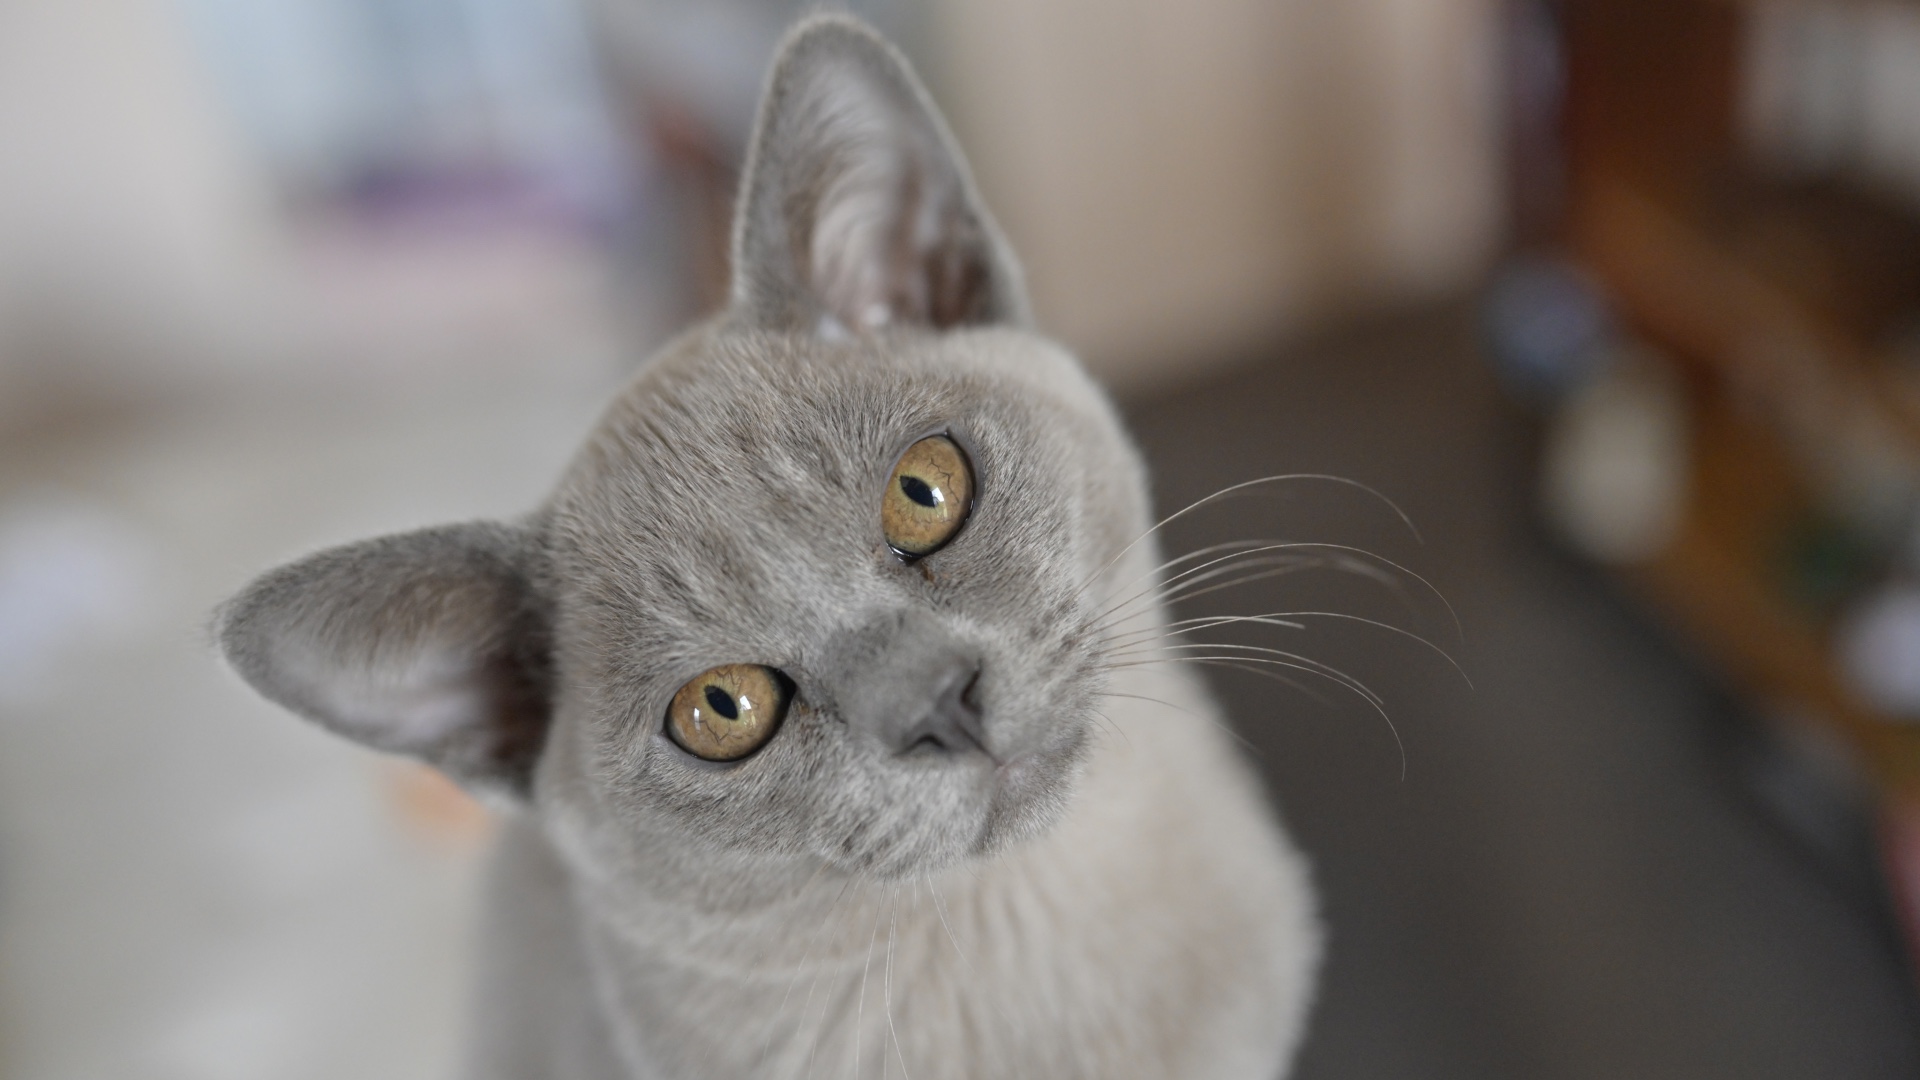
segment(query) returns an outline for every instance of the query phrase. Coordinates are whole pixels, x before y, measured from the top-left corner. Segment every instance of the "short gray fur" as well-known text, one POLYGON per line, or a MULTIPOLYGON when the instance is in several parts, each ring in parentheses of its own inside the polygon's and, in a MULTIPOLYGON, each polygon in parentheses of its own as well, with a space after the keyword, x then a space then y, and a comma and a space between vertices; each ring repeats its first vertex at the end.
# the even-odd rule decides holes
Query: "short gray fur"
POLYGON ((1145 474, 1108 401, 1071 356, 1032 331, 1020 272, 929 99, 897 53, 855 21, 816 16, 790 33, 770 77, 740 203, 732 304, 654 357, 615 400, 545 505, 518 522, 456 525, 346 545, 265 574, 220 611, 218 638, 233 667, 266 697, 355 740, 434 763, 502 812, 467 1076, 494 1080, 812 1076, 1269 1079, 1284 1072, 1304 1026, 1320 944, 1307 876, 1197 683, 1165 659, 1145 474), (798 686, 786 724, 760 752, 730 765, 696 760, 664 733, 665 708, 677 687, 710 667, 735 661, 777 666, 798 686), (898 558, 881 535, 880 494, 901 451, 936 431, 962 444, 978 474, 975 510, 951 545, 915 563, 898 558), (979 752, 901 752, 887 734, 937 694, 927 672, 978 665, 979 752))

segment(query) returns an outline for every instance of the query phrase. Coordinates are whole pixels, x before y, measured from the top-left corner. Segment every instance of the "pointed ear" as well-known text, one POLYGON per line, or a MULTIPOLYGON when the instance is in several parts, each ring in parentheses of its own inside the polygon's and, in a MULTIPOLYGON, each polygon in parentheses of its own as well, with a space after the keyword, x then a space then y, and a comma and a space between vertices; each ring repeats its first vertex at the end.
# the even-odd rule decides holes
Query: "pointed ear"
POLYGON ((818 16, 802 22, 785 40, 774 63, 750 149, 735 221, 733 302, 752 325, 776 329, 863 332, 903 322, 938 329, 998 322, 1026 324, 1029 312, 1018 265, 975 192, 970 174, 943 120, 902 57, 868 28, 844 16, 818 16))
POLYGON ((217 613, 218 644, 236 671, 265 697, 329 729, 378 749, 422 758, 473 789, 525 795, 547 730, 550 688, 550 638, 545 605, 532 583, 537 544, 528 532, 506 524, 478 523, 429 529, 336 547, 272 571, 257 579, 217 613))

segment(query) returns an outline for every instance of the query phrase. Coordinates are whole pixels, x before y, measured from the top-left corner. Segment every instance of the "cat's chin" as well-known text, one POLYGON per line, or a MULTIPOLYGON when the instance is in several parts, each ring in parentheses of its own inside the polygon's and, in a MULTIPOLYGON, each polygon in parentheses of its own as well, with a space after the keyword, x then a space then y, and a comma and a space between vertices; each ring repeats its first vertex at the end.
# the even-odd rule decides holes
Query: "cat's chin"
POLYGON ((1022 754, 997 767, 993 793, 984 824, 970 855, 991 855, 1043 834, 1064 816, 1077 782, 1088 738, 1083 728, 1060 744, 1022 754))

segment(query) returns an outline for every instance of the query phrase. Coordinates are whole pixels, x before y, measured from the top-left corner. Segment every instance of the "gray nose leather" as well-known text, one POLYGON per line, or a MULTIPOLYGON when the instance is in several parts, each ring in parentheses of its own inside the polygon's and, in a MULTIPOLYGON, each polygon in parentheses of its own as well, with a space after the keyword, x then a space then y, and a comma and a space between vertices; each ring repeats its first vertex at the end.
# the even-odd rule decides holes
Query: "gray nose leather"
POLYGON ((988 751, 983 715, 978 703, 979 664, 956 657, 930 681, 934 696, 921 717, 896 726, 887 733, 887 741, 900 753, 928 750, 953 754, 988 751))
POLYGON ((820 673, 832 681, 832 694, 848 724, 895 754, 992 755, 992 746, 981 694, 982 663, 977 653, 930 617, 914 614, 886 618, 843 637, 830 652, 841 660, 834 671, 820 673))

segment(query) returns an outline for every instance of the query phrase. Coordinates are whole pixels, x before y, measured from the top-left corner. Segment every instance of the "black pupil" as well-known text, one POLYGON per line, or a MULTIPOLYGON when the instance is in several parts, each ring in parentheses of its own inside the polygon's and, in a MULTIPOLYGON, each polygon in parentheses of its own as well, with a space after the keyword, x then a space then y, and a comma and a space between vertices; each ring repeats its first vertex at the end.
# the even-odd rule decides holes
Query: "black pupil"
POLYGON ((705 699, 709 706, 716 712, 730 721, 739 719, 739 711, 735 702, 722 690, 718 687, 710 685, 705 690, 705 699))
POLYGON ((934 489, 921 479, 910 475, 900 477, 901 490, 914 502, 928 508, 937 507, 937 499, 934 489))

